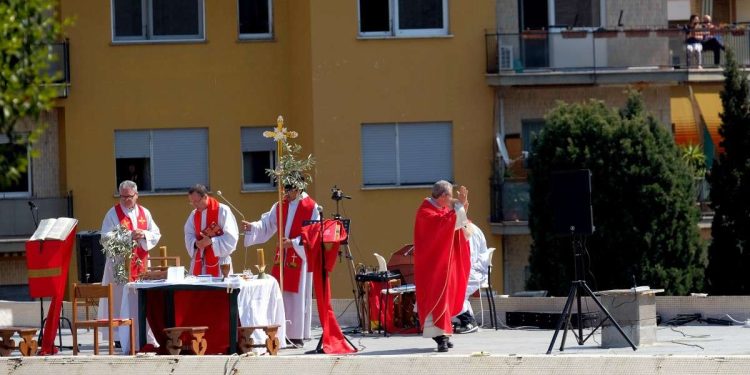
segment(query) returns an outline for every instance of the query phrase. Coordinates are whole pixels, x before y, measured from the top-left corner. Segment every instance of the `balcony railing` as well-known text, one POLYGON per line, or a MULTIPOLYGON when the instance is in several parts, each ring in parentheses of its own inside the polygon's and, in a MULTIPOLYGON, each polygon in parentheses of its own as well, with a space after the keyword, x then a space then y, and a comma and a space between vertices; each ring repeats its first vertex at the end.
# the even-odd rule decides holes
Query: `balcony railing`
POLYGON ((528 221, 529 215, 529 184, 527 179, 518 179, 506 178, 502 183, 491 183, 491 222, 528 221))
MULTIPOLYGON (((520 33, 504 33, 490 32, 486 33, 486 69, 488 74, 509 74, 547 72, 563 72, 588 71, 599 72, 625 70, 636 72, 641 71, 658 71, 688 69, 687 51, 685 41, 685 32, 681 29, 651 29, 632 30, 559 30, 528 31, 520 33)), ((734 50, 737 61, 744 66, 750 66, 750 31, 743 29, 714 31, 725 47, 734 50)), ((713 67, 713 51, 704 50, 702 54, 703 67, 713 67)))
POLYGON ((0 238, 28 238, 35 230, 35 219, 38 220, 46 218, 69 217, 73 217, 73 199, 72 194, 65 197, 37 198, 6 198, 0 199, 0 210, 3 214, 0 218, 0 238))
POLYGON ((50 46, 50 51, 55 57, 55 61, 50 66, 48 70, 49 74, 57 77, 54 84, 58 91, 58 97, 67 97, 70 85, 69 41, 67 40, 55 43, 50 46))

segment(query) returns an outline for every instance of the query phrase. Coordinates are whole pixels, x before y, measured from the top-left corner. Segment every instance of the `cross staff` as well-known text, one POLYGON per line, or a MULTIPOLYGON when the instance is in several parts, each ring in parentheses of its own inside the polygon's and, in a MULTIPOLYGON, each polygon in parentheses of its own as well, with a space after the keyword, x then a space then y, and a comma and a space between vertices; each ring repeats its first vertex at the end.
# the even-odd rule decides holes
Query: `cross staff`
POLYGON ((275 173, 277 182, 278 198, 277 210, 278 214, 278 242, 281 249, 281 259, 279 273, 279 278, 280 288, 282 292, 284 291, 283 282, 283 272, 286 250, 283 244, 283 239, 285 232, 284 220, 282 207, 283 199, 283 176, 285 173, 281 160, 283 148, 283 143, 286 143, 287 138, 296 138, 299 134, 294 131, 289 131, 283 127, 284 121, 283 116, 278 116, 276 128, 272 131, 264 131, 263 136, 267 138, 273 138, 277 145, 277 152, 276 169, 275 173))

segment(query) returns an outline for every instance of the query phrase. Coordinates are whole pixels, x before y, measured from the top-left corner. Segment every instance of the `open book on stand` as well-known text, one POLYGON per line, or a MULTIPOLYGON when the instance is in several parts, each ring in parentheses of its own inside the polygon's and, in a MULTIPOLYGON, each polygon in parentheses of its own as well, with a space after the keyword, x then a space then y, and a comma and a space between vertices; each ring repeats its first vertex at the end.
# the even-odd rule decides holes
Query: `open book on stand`
POLYGON ((78 223, 77 219, 62 217, 55 219, 56 218, 45 219, 41 221, 37 229, 29 239, 29 241, 42 240, 65 240, 78 223))

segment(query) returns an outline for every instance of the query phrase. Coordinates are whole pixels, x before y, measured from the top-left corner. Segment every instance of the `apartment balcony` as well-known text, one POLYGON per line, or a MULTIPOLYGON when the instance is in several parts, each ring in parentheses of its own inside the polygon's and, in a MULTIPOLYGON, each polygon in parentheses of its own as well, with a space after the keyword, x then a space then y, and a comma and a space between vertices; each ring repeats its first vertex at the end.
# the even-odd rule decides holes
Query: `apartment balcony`
POLYGON ((48 71, 50 75, 56 76, 53 86, 57 89, 57 98, 65 98, 68 96, 70 87, 70 70, 69 47, 69 42, 66 38, 66 40, 50 45, 50 51, 55 57, 55 61, 50 66, 48 71))
POLYGON ((493 233, 498 234, 528 234, 529 204, 530 200, 529 191, 529 184, 527 179, 511 178, 506 178, 501 182, 491 182, 491 223, 493 227, 493 233))
MULTIPOLYGON (((486 32, 486 63, 487 83, 491 86, 581 85, 613 85, 643 83, 722 82, 723 78, 721 67, 713 64, 713 52, 704 50, 702 69, 688 65, 684 30, 651 28, 632 30, 574 30, 556 29, 515 33, 486 32)), ((746 68, 750 66, 750 35, 749 30, 719 30, 718 34, 726 48, 732 48, 740 65, 746 68)))

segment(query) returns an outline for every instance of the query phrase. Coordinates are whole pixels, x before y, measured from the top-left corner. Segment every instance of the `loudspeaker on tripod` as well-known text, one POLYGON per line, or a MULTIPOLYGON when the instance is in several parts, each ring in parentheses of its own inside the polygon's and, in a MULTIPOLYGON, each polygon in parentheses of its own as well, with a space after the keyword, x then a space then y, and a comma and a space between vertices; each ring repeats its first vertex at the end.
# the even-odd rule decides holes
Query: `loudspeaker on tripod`
POLYGON ((103 274, 106 258, 102 251, 103 247, 100 243, 101 236, 99 231, 81 231, 76 234, 77 246, 78 251, 77 254, 78 278, 79 282, 86 283, 98 283, 102 281, 103 274))
POLYGON ((589 235, 595 231, 591 201, 591 173, 589 169, 552 172, 551 177, 551 194, 553 210, 554 232, 560 235, 580 234, 589 235))

